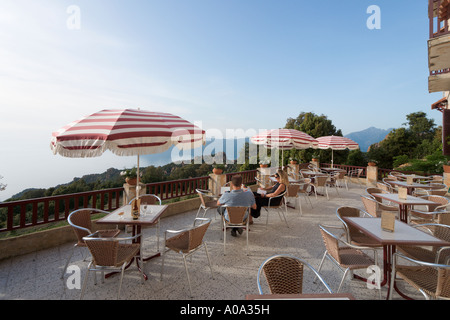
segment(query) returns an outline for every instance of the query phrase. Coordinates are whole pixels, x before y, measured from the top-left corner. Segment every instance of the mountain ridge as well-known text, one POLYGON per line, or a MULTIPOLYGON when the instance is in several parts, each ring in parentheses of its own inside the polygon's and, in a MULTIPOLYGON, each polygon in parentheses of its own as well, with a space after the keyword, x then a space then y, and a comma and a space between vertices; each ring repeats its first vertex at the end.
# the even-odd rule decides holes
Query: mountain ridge
POLYGON ((372 126, 366 129, 359 131, 350 133, 344 136, 353 140, 358 143, 362 152, 367 152, 369 148, 372 144, 377 143, 385 139, 385 137, 395 128, 383 129, 376 128, 372 126))

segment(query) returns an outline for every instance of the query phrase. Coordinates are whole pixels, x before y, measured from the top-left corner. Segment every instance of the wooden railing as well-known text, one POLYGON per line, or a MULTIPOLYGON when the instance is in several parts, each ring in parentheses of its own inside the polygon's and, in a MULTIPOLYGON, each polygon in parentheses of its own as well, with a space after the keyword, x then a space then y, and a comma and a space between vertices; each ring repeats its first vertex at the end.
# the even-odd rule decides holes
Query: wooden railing
MULTIPOLYGON (((0 232, 12 231, 66 220, 71 211, 81 208, 96 208, 107 211, 112 211, 123 205, 123 187, 118 188, 109 189, 41 198, 7 202, 0 203, 0 232)), ((159 182, 146 184, 146 188, 145 193, 150 193, 158 195, 163 201, 196 195, 196 189, 208 189, 209 176, 179 180, 159 182)), ((246 184, 254 184, 257 170, 249 171, 239 172, 243 177, 246 184)), ((231 177, 234 173, 226 175, 231 177)))

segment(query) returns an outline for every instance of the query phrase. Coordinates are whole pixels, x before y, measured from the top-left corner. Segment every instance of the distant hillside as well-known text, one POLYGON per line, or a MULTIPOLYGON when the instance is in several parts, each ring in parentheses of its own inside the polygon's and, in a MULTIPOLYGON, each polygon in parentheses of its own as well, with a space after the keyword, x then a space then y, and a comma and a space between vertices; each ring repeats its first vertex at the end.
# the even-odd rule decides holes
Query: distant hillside
POLYGON ((369 147, 373 144, 382 141, 386 136, 389 132, 393 130, 393 128, 387 129, 387 130, 375 128, 374 126, 369 128, 358 132, 353 132, 344 136, 353 140, 358 143, 362 152, 367 152, 369 147))

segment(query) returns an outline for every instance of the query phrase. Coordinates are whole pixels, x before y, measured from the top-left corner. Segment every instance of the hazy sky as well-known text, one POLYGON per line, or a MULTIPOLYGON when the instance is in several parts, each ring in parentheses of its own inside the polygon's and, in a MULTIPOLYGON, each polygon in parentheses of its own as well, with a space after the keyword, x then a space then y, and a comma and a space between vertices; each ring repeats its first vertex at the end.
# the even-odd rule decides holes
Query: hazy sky
POLYGON ((88 0, 55 1, 51 0, 0 0, 0 143, 1 147, 0 174, 5 177, 0 181, 8 185, 7 190, 0 193, 0 201, 28 187, 48 187, 69 181, 75 176, 103 171, 110 167, 123 168, 135 164, 135 157, 122 158, 109 154, 93 159, 70 159, 52 155, 49 145, 51 133, 67 123, 105 108, 139 108, 147 110, 171 112, 193 122, 201 122, 205 130, 278 128, 284 126, 287 118, 306 112, 326 115, 345 134, 365 129, 371 126, 383 129, 401 127, 410 112, 424 111, 440 125, 442 121, 440 112, 431 111, 430 105, 442 97, 441 93, 428 94, 428 74, 427 49, 428 31, 427 0, 327 0, 317 1, 295 0, 88 0), (379 6, 381 14, 381 29, 369 29, 366 21, 373 15, 366 10, 372 5, 379 6))

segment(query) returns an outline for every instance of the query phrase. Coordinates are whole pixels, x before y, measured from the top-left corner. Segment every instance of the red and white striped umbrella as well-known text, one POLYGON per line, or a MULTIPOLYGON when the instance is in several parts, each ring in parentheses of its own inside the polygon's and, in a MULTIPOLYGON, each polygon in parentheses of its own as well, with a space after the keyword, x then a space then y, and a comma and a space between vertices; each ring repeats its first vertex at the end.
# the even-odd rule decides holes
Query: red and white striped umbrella
POLYGON ((314 138, 307 134, 301 131, 293 129, 274 129, 270 130, 267 130, 257 135, 251 137, 250 140, 253 143, 259 145, 263 145, 267 148, 274 149, 274 148, 283 150, 298 149, 316 148, 318 146, 318 142, 314 138))
POLYGON ((59 154, 66 157, 94 157, 99 156, 107 150, 121 156, 127 156, 160 153, 166 151, 173 145, 181 149, 189 149, 202 146, 205 141, 205 132, 193 124, 177 116, 168 113, 152 112, 140 110, 125 109, 123 110, 104 110, 82 118, 67 125, 52 134, 51 147, 54 154, 59 154))
POLYGON ((177 116, 168 113, 154 112, 130 109, 120 110, 103 110, 73 122, 53 133, 50 146, 54 154, 59 154, 66 157, 98 157, 107 150, 121 156, 138 156, 138 164, 137 168, 139 171, 139 155, 159 153, 167 150, 173 145, 183 150, 201 147, 205 142, 205 132, 193 124, 177 116))
POLYGON ((347 150, 345 149, 354 150, 359 149, 359 144, 352 140, 348 138, 340 136, 323 136, 325 137, 320 137, 316 139, 318 143, 318 148, 321 149, 331 149, 332 151, 332 168, 333 166, 334 157, 333 152, 335 150, 347 150))

